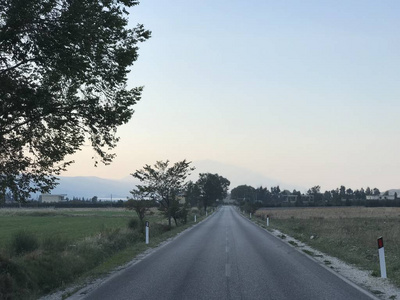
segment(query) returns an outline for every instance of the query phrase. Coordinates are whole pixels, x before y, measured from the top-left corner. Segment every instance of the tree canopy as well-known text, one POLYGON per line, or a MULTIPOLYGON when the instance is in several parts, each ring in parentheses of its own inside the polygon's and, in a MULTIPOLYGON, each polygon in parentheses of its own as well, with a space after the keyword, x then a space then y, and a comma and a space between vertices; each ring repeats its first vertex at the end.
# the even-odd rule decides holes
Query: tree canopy
POLYGON ((205 173, 200 173, 198 181, 196 183, 200 192, 200 198, 205 211, 209 206, 213 204, 218 200, 222 200, 227 197, 228 187, 229 189, 230 182, 229 180, 217 174, 205 173))
POLYGON ((254 202, 255 197, 256 193, 256 189, 254 187, 246 185, 240 185, 231 190, 231 198, 237 200, 249 200, 250 202, 254 202))
POLYGON ((146 165, 140 170, 136 170, 136 172, 130 175, 140 180, 142 184, 136 186, 136 189, 130 192, 134 194, 140 194, 142 198, 152 199, 160 203, 160 204, 168 216, 169 226, 171 226, 171 220, 172 216, 176 220, 176 216, 179 212, 178 196, 183 194, 187 184, 186 179, 195 168, 190 166, 191 162, 185 160, 175 163, 173 166, 169 167, 169 160, 165 161, 157 161, 154 166, 146 165))
POLYGON ((116 133, 117 127, 129 121, 133 113, 132 106, 140 99, 142 87, 127 88, 127 76, 130 66, 138 59, 138 43, 143 42, 149 38, 151 33, 140 24, 133 28, 128 28, 128 13, 126 8, 136 6, 139 1, 129 0, 0 0, 0 198, 8 189, 19 199, 26 197, 30 192, 47 191, 56 185, 56 176, 73 161, 64 161, 67 155, 75 153, 86 143, 90 143, 95 152, 95 165, 99 161, 108 164, 115 155, 109 152, 116 146, 118 139, 116 133))

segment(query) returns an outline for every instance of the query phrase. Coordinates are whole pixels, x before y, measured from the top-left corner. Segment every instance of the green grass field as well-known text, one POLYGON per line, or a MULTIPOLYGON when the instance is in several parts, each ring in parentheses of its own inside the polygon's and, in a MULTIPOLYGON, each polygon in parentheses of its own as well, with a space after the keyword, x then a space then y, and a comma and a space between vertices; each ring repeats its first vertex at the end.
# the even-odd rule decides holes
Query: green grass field
MULTIPOLYGON (((114 268, 131 260, 138 254, 177 234, 181 231, 193 225, 193 216, 189 214, 187 223, 168 230, 166 217, 156 209, 151 209, 144 219, 150 222, 150 244, 146 246, 144 235, 137 222, 134 228, 127 226, 132 219, 138 220, 135 212, 122 209, 109 209, 5 209, 0 211, 0 299, 35 299, 39 296, 67 286, 72 283, 84 283, 87 277, 95 277, 108 272, 114 268)), ((198 215, 198 222, 204 218, 198 215)))
POLYGON ((13 235, 22 230, 26 230, 35 234, 41 239, 50 236, 60 236, 71 241, 78 240, 90 235, 94 235, 105 228, 112 229, 126 227, 130 218, 136 217, 134 212, 128 211, 73 211, 69 210, 51 211, 0 211, 0 247, 4 249, 4 246, 8 245, 13 235))

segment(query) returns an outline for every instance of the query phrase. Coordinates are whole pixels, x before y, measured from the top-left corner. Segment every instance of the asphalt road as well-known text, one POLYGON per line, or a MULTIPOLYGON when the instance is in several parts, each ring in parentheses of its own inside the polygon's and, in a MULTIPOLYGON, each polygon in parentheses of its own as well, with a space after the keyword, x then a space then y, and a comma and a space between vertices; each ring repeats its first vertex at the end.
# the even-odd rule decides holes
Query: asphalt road
POLYGON ((275 299, 302 299, 306 300, 317 299, 375 299, 366 292, 346 282, 311 259, 242 217, 233 207, 223 207, 203 222, 156 251, 138 263, 127 269, 88 294, 82 299, 112 299, 116 300, 125 299, 275 299))

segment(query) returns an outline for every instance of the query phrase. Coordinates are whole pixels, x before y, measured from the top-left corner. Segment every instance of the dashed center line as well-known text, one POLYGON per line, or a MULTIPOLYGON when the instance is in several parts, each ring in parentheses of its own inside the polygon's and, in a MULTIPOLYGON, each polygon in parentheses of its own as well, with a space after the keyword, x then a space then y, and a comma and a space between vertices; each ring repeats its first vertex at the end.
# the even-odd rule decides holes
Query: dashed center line
POLYGON ((226 264, 225 267, 225 269, 226 277, 230 277, 231 273, 231 265, 230 264, 226 264))

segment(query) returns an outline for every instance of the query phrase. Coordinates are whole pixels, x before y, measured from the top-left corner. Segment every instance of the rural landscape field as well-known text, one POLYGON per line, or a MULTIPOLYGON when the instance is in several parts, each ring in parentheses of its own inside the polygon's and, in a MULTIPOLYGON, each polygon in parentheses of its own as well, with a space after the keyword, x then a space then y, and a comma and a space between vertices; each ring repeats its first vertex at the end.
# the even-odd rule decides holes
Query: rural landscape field
POLYGON ((167 221, 161 212, 156 209, 151 209, 145 214, 145 219, 150 222, 150 240, 149 245, 145 245, 145 237, 135 212, 117 208, 107 209, 94 209, 0 209, 0 264, 1 268, 0 277, 0 299, 36 299, 40 296, 65 287, 72 283, 77 284, 82 283, 86 279, 99 276, 131 260, 138 254, 151 247, 155 247, 164 240, 175 235, 194 223, 194 213, 198 222, 204 218, 196 209, 189 214, 187 223, 174 226, 169 230, 167 221))
MULTIPOLYGON (((115 268, 131 260, 138 254, 151 247, 155 247, 161 242, 194 224, 194 212, 198 221, 204 218, 197 210, 193 211, 188 218, 187 224, 168 230, 167 219, 156 209, 151 209, 146 214, 146 218, 150 223, 150 244, 146 245, 135 213, 121 208, 99 209, 84 209, 0 209, 0 263, 4 271, 0 276, 0 292, 3 299, 36 299, 40 296, 76 284, 78 288, 85 280, 103 275, 115 268)), ((283 233, 299 240, 324 253, 338 258, 356 267, 370 271, 373 276, 380 276, 377 246, 377 237, 384 237, 388 279, 400 288, 400 258, 398 252, 400 248, 400 208, 333 207, 327 208, 315 208, 286 208, 260 209, 255 214, 255 221, 264 226, 268 214, 270 222, 269 230, 277 229, 283 233)))
POLYGON ((384 241, 387 270, 387 275, 390 281, 400 287, 400 208, 378 207, 374 208, 360 207, 317 207, 311 208, 260 209, 254 214, 264 224, 268 214, 270 221, 270 228, 277 229, 286 234, 305 243, 322 252, 340 259, 357 267, 370 271, 373 276, 380 276, 377 239, 382 236, 384 241))

